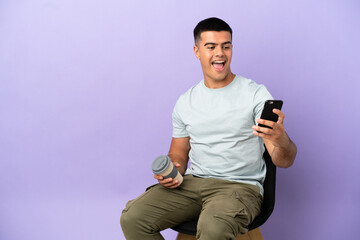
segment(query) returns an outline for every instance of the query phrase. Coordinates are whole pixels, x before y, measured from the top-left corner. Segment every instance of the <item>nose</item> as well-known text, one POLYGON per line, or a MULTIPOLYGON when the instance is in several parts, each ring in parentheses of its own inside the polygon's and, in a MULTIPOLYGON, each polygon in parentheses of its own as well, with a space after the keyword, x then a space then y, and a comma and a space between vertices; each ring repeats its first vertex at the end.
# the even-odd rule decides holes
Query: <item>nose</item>
POLYGON ((216 49, 215 56, 218 57, 223 57, 224 55, 223 48, 220 46, 219 45, 216 49))

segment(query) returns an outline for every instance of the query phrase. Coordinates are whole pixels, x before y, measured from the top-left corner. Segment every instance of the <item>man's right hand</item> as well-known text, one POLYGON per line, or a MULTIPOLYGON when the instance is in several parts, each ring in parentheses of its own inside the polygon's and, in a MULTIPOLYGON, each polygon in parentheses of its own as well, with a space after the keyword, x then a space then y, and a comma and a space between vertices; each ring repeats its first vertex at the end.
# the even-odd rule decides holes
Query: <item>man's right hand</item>
MULTIPOLYGON (((173 137, 168 155, 175 166, 178 170, 181 175, 185 173, 188 162, 188 156, 190 149, 190 137, 179 138, 175 138, 173 137)), ((165 187, 171 189, 175 188, 180 186, 180 183, 178 181, 171 178, 165 179, 162 176, 154 174, 154 178, 157 179, 160 184, 165 187)))
MULTIPOLYGON (((177 187, 180 186, 180 182, 177 180, 170 178, 164 179, 163 176, 155 174, 154 173, 154 178, 157 179, 160 184, 165 187, 168 188, 172 189, 177 187)), ((176 162, 174 162, 175 167, 179 168, 178 169, 179 171, 180 164, 176 162)))

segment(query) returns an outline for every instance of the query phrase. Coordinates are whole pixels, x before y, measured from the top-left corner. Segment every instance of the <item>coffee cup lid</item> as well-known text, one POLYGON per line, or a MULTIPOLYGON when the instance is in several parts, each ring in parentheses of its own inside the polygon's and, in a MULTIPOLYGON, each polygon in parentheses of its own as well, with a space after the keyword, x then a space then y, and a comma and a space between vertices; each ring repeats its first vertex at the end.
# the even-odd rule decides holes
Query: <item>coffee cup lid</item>
POLYGON ((158 174, 159 174, 166 170, 169 166, 171 161, 170 162, 170 157, 165 155, 161 155, 154 160, 152 164, 152 169, 153 173, 158 174))

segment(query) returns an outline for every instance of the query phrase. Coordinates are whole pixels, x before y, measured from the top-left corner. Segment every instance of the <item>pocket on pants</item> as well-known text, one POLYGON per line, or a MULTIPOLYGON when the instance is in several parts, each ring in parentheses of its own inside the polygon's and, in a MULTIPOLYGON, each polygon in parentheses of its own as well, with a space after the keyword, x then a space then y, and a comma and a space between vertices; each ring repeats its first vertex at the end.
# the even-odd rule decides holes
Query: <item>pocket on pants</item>
MULTIPOLYGON (((261 208, 262 198, 260 194, 258 192, 257 198, 256 195, 255 195, 247 193, 243 193, 234 192, 233 195, 237 200, 241 202, 248 217, 250 222, 249 224, 251 223, 260 212, 261 208)), ((256 194, 256 192, 253 193, 256 194)))
POLYGON ((236 236, 239 233, 243 234, 248 231, 247 227, 251 222, 255 216, 254 211, 250 205, 252 200, 245 198, 239 194, 247 195, 244 193, 240 193, 235 191, 225 200, 224 198, 224 203, 226 200, 226 207, 220 212, 214 215, 214 219, 215 218, 228 224, 228 225, 236 236))

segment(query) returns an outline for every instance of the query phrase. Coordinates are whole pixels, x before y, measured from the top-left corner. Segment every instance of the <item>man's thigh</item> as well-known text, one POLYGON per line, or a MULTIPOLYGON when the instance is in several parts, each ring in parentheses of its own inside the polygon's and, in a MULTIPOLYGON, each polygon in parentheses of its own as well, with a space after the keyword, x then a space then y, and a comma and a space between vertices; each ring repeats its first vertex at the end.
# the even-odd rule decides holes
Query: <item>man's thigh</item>
POLYGON ((239 233, 247 233, 247 227, 260 212, 262 200, 259 189, 257 186, 239 183, 233 183, 227 184, 228 181, 219 180, 221 181, 214 181, 208 188, 214 191, 210 194, 205 194, 204 197, 203 209, 200 215, 198 226, 198 236, 205 233, 203 231, 208 231, 209 227, 214 230, 210 233, 213 237, 217 232, 227 234, 230 236, 235 236, 239 233))
MULTIPOLYGON (((122 214, 132 214, 132 219, 136 219, 137 223, 148 226, 150 228, 155 231, 160 231, 167 228, 175 226, 185 221, 189 221, 197 218, 200 213, 201 209, 200 203, 194 197, 193 192, 185 191, 180 187, 176 189, 168 189, 158 184, 147 189, 146 192, 141 195, 137 198, 128 202, 122 214)), ((192 184, 184 178, 183 184, 188 186, 192 184)))

